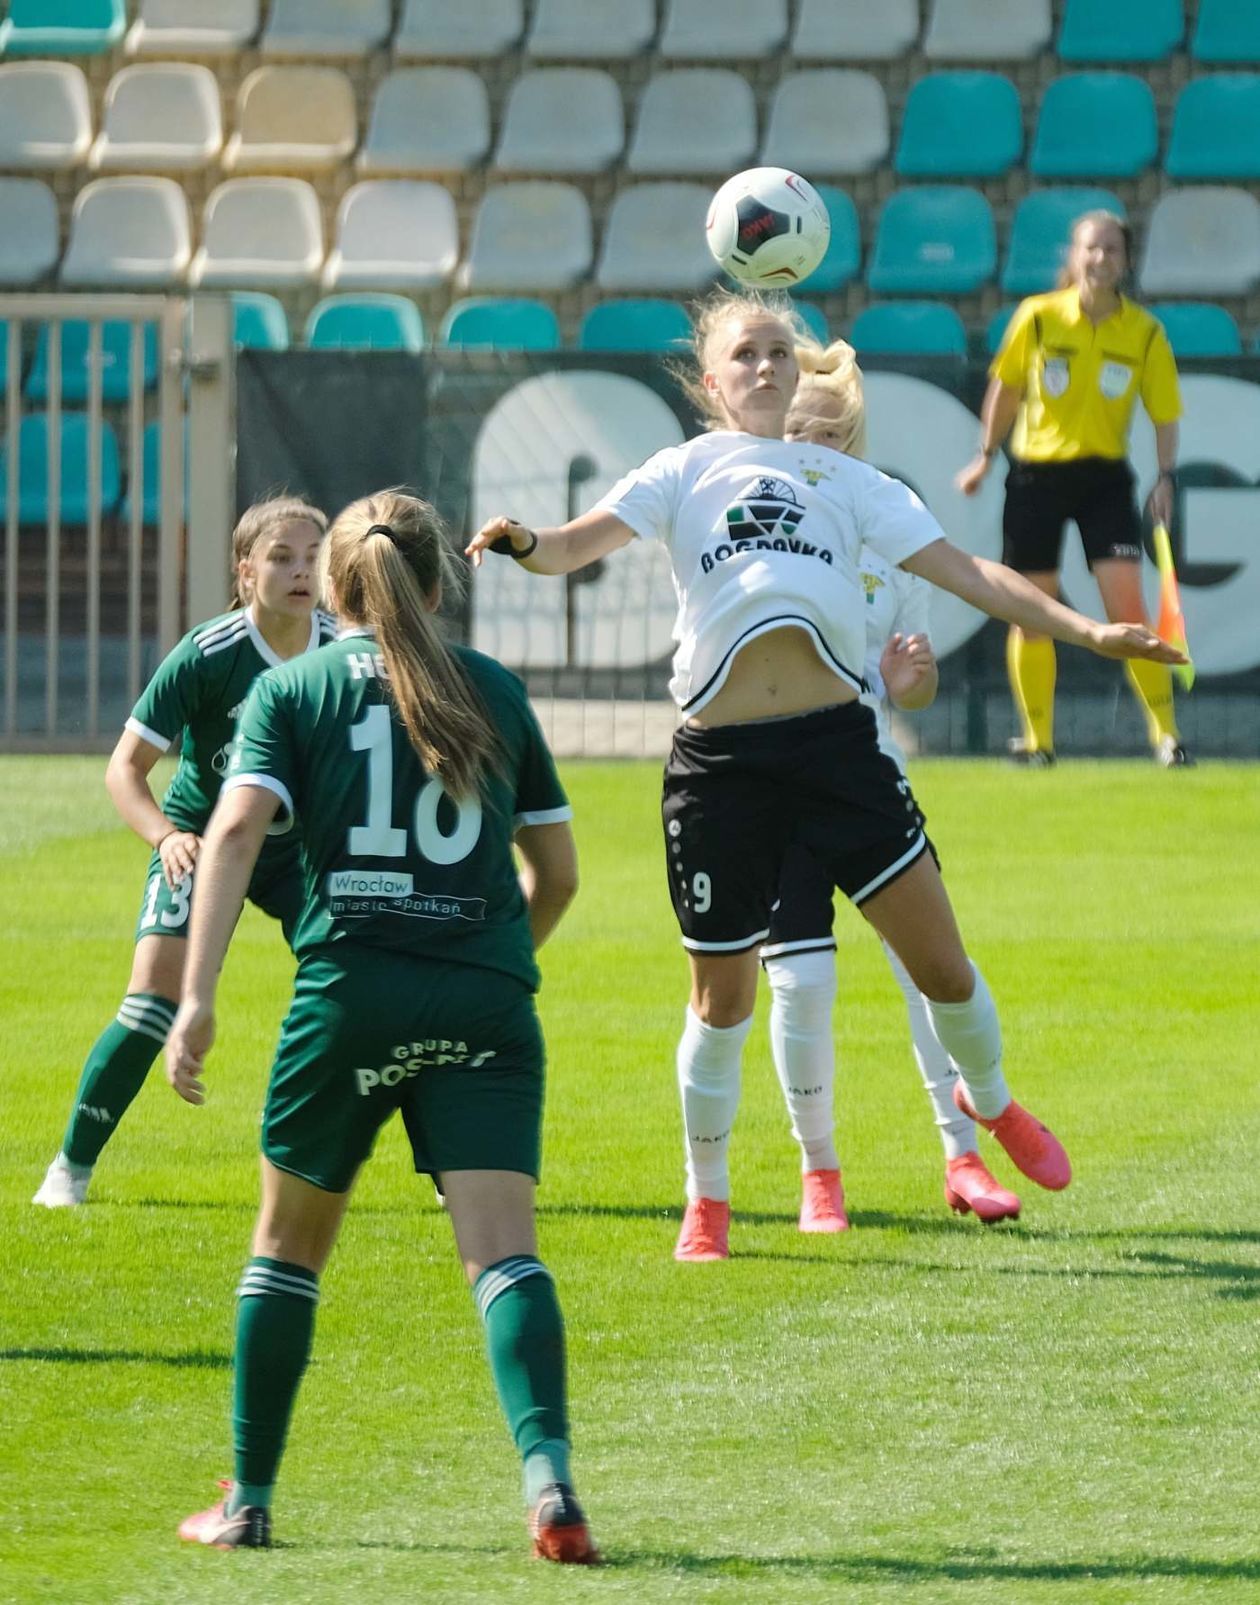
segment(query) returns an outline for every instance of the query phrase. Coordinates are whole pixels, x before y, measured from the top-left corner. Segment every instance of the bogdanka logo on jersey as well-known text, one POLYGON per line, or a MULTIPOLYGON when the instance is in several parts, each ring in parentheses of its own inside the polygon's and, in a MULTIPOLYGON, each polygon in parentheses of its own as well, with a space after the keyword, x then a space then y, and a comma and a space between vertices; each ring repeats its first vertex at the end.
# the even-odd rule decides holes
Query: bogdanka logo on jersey
POLYGON ((806 512, 791 483, 771 476, 760 476, 748 485, 737 500, 728 507, 725 516, 730 540, 701 555, 701 571, 707 574, 719 563, 746 552, 769 550, 815 557, 829 564, 833 562, 832 553, 827 549, 803 540, 795 533, 806 512))

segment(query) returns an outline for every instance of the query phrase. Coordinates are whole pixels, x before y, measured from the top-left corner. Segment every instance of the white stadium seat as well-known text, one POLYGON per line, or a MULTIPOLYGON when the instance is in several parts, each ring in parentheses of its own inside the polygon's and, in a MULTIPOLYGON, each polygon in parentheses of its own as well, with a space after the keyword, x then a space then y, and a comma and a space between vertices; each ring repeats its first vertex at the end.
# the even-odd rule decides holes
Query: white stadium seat
POLYGON ((918 37, 920 24, 918 0, 860 0, 859 4, 845 0, 801 0, 789 53, 803 62, 843 62, 897 59, 913 46, 918 37))
POLYGON ((1050 0, 1002 0, 999 5, 990 0, 933 0, 924 39, 924 55, 933 60, 977 62, 1028 60, 1048 47, 1052 32, 1052 12, 1050 0))
POLYGON ((887 158, 890 146, 889 109, 882 85, 872 74, 858 70, 819 68, 785 74, 775 90, 759 161, 814 176, 852 175, 870 172, 887 158))
POLYGON ((1204 186, 1168 191, 1159 198, 1150 215, 1138 280, 1143 295, 1229 296, 1250 294, 1260 283, 1260 201, 1242 189, 1222 186, 1204 186))
POLYGON ((544 174, 596 173, 607 169, 620 156, 625 142, 624 116, 620 91, 611 74, 596 68, 552 67, 526 70, 513 83, 503 115, 502 129, 493 164, 500 172, 544 174))
POLYGON ((632 59, 648 47, 656 31, 655 0, 538 0, 526 42, 526 51, 532 58, 557 60, 632 59))
POLYGON ((437 66, 425 68, 402 68, 389 73, 378 86, 370 114, 367 133, 356 164, 361 173, 385 176, 429 172, 463 172, 479 164, 488 153, 491 137, 489 100, 483 77, 464 67, 437 66))
POLYGON ((492 186, 486 190, 475 215, 467 256, 457 279, 461 290, 499 292, 536 292, 567 289, 589 273, 593 256, 592 225, 588 203, 580 190, 565 182, 536 180, 492 186))
POLYGON ((667 60, 756 60, 779 51, 788 35, 787 0, 667 0, 659 45, 660 56, 667 60))
POLYGON ((305 57, 360 56, 383 45, 389 37, 392 22, 390 0, 272 0, 266 25, 258 46, 263 55, 305 57))
POLYGON ((59 252, 57 205, 52 191, 42 181, 26 178, 0 178, 0 284, 9 287, 30 285, 44 277, 55 265, 59 252))
POLYGON ((135 176, 93 180, 76 194, 65 257, 60 270, 61 283, 72 287, 101 286, 158 289, 184 285, 191 256, 191 232, 186 198, 180 185, 170 178, 135 176))
POLYGON ((748 165, 757 147, 756 106, 752 88, 741 74, 726 68, 684 68, 659 72, 645 86, 626 160, 629 172, 642 175, 719 175, 733 172, 748 165))
POLYGON ((429 59, 494 58, 516 47, 524 30, 524 0, 405 0, 404 9, 394 39, 394 52, 396 60, 429 59))
POLYGON ((260 16, 259 0, 140 0, 138 17, 126 35, 125 47, 128 54, 166 54, 178 56, 233 53, 250 44, 258 32, 260 16))
POLYGON ((370 180, 355 185, 343 196, 338 213, 335 242, 324 268, 321 282, 326 289, 427 289, 445 284, 453 275, 460 250, 455 200, 442 185, 431 182, 400 180, 370 180))
POLYGON ((201 167, 218 155, 223 139, 218 83, 213 73, 203 65, 171 62, 134 65, 123 68, 111 80, 105 94, 101 130, 90 151, 89 164, 95 168, 134 170, 143 169, 186 170, 201 167))
POLYGON ((349 77, 338 68, 323 66, 263 66, 252 71, 241 84, 237 99, 237 129, 228 140, 223 153, 223 168, 230 172, 330 167, 351 155, 358 141, 354 93, 349 77))
POLYGON ((698 291, 713 280, 719 268, 707 248, 704 225, 712 192, 708 185, 683 182, 650 182, 619 189, 606 223, 595 280, 601 289, 649 293, 698 291))
POLYGON ((51 169, 71 167, 85 159, 91 142, 92 128, 87 83, 81 68, 70 63, 43 60, 0 65, 0 168, 51 169))
POLYGON ((205 287, 296 288, 316 282, 324 257, 322 218, 318 197, 310 184, 298 178, 234 178, 217 187, 206 201, 202 230, 203 243, 193 258, 188 282, 205 287))

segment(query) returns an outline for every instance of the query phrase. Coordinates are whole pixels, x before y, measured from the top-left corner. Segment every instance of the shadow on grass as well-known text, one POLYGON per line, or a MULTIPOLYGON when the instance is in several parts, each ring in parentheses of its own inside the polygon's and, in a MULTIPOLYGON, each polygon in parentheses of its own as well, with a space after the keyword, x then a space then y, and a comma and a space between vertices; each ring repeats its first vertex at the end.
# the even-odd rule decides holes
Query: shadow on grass
POLYGON ((210 1351, 189 1351, 181 1353, 164 1353, 137 1350, 81 1349, 62 1347, 0 1349, 0 1362, 47 1362, 69 1364, 94 1364, 139 1363, 182 1368, 231 1369, 231 1355, 210 1351))
POLYGON ((766 1577, 807 1577, 853 1583, 882 1578, 901 1583, 942 1581, 1011 1583, 1042 1581, 1197 1579, 1207 1582, 1260 1579, 1260 1559, 1214 1560, 1189 1556, 1110 1556, 1088 1561, 1008 1561, 976 1555, 948 1555, 933 1559, 882 1555, 786 1556, 699 1555, 685 1551, 629 1550, 606 1556, 606 1564, 615 1569, 647 1566, 697 1575, 766 1577))

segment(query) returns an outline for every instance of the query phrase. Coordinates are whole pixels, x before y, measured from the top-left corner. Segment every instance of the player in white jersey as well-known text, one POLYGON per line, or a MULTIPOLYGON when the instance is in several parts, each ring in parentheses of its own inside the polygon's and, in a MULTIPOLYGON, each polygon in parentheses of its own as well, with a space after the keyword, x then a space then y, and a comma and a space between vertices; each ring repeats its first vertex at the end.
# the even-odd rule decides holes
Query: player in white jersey
POLYGON ((826 447, 781 439, 799 373, 793 315, 785 301, 721 294, 702 307, 696 329, 697 396, 715 428, 655 454, 585 514, 557 528, 533 531, 504 516, 488 520, 466 548, 475 565, 490 548, 510 555, 533 573, 559 575, 582 567, 639 537, 667 543, 679 602, 672 692, 684 715, 666 768, 663 808, 671 893, 691 967, 691 997, 677 1059, 687 1137, 687 1205, 676 1255, 687 1260, 726 1258, 730 1210, 727 1147, 738 1096, 741 1054, 755 1003, 758 963, 787 847, 804 844, 898 954, 928 1002, 936 1034, 960 1069, 960 1096, 1031 1179, 1054 1190, 1067 1184, 1071 1167, 1057 1138, 1013 1101, 1002 1074, 1000 1029, 988 987, 966 955, 907 781, 878 746, 874 716, 860 700, 866 633, 859 561, 862 544, 996 616, 1108 656, 1180 661, 1145 625, 1101 624, 1057 603, 1012 571, 954 548, 914 492, 868 465, 826 447))
MULTIPOLYGON (((762 963, 772 989, 770 1032, 772 1056, 802 1157, 801 1231, 838 1232, 848 1228, 833 1119, 834 1060, 832 1015, 836 992, 833 889, 821 865, 800 846, 786 852, 769 939, 762 949, 762 963)), ((875 715, 879 745, 904 773, 904 758, 892 730, 891 709, 917 710, 929 706, 937 694, 938 674, 929 634, 930 587, 921 579, 864 547, 859 562, 866 603, 867 647, 864 700, 875 715)), ((932 1031, 928 1003, 887 943, 884 949, 906 1003, 914 1055, 946 1154, 945 1197, 952 1208, 989 1222, 1019 1216, 1020 1199, 998 1183, 979 1156, 975 1123, 957 1107, 952 1096, 958 1074, 932 1031)), ((865 456, 865 408, 861 376, 851 347, 839 340, 825 350, 800 352, 808 364, 788 415, 786 434, 860 457, 865 456)))

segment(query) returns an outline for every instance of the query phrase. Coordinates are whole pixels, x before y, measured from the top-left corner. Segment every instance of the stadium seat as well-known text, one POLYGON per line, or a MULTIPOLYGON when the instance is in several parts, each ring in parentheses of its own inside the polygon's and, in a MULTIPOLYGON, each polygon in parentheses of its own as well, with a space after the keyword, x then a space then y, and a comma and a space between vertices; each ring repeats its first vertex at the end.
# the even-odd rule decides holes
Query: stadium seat
POLYGON ((122 40, 126 22, 125 0, 10 0, 8 19, 0 24, 0 53, 11 56, 76 55, 97 55, 109 50, 122 40))
POLYGON ((831 234, 827 250, 822 261, 805 282, 811 294, 825 294, 841 289, 858 275, 861 258, 860 227, 855 204, 850 194, 840 187, 821 183, 815 187, 827 206, 831 223, 831 234))
POLYGON ((154 54, 177 56, 231 54, 249 45, 259 32, 260 0, 216 0, 212 12, 204 0, 140 0, 138 17, 126 35, 126 50, 129 55, 154 54))
POLYGON ((1176 179, 1260 179, 1260 73, 1231 72, 1202 77, 1187 84, 1177 99, 1164 166, 1168 175, 1176 179))
MULTIPOLYGON (((18 431, 19 523, 26 526, 46 525, 49 517, 48 486, 50 458, 47 415, 42 412, 22 416, 18 431)), ((84 527, 88 522, 88 422, 85 413, 63 412, 60 416, 60 521, 66 527, 84 527)), ((121 486, 117 438, 111 425, 103 419, 99 425, 100 455, 100 497, 102 514, 108 515, 117 507, 121 486)), ((7 503, 9 462, 7 439, 0 437, 0 507, 7 503)))
POLYGON ((226 172, 327 168, 350 156, 358 142, 354 93, 350 80, 340 69, 326 66, 265 66, 257 68, 244 79, 237 95, 236 128, 224 147, 222 164, 226 172))
POLYGON ((927 186, 897 191, 885 203, 879 216, 875 244, 867 274, 868 285, 877 293, 931 294, 968 293, 992 279, 996 270, 996 241, 993 214, 982 193, 963 186, 927 186))
POLYGON ((656 33, 656 9, 654 0, 537 0, 525 47, 527 55, 537 59, 570 60, 614 59, 628 61, 646 51, 656 33))
POLYGON ((93 180, 81 188, 75 197, 66 252, 60 271, 61 284, 77 288, 92 286, 143 289, 163 289, 184 286, 191 257, 191 229, 185 192, 177 182, 169 178, 136 176, 93 180))
POLYGON ((404 8, 393 41, 396 60, 437 60, 471 58, 496 58, 516 47, 524 30, 524 0, 458 0, 405 0, 404 8))
POLYGON ((868 172, 885 162, 890 146, 888 103, 881 83, 873 74, 857 70, 818 68, 783 74, 774 92, 759 157, 761 164, 780 166, 815 178, 824 175, 854 175, 868 172))
POLYGON ((422 351, 426 342, 423 321, 415 302, 398 295, 376 294, 335 296, 319 301, 309 314, 304 331, 304 344, 311 349, 422 351))
POLYGON ((150 170, 186 170, 202 167, 219 154, 223 140, 218 84, 213 72, 199 64, 171 62, 126 66, 111 79, 104 98, 101 130, 89 153, 89 165, 96 169, 150 170))
POLYGON ((1119 198, 1109 190, 1089 187, 1059 187, 1030 192, 1023 199, 1016 209, 1000 283, 1005 292, 1020 297, 1052 289, 1065 260, 1071 229, 1076 219, 1089 211, 1106 210, 1124 218, 1125 208, 1119 198))
POLYGON ((367 288, 421 290, 445 285, 455 271, 459 254, 459 236, 455 201, 446 187, 433 182, 401 180, 371 180, 354 185, 343 197, 338 212, 335 241, 323 271, 322 282, 326 289, 367 288))
POLYGON ((233 343, 236 348, 257 349, 280 351, 288 349, 290 344, 289 326, 283 305, 277 298, 265 292, 240 290, 232 292, 230 299, 233 311, 233 343))
POLYGON ((1023 128, 1019 94, 1011 80, 999 73, 954 71, 934 73, 914 81, 908 97, 894 163, 895 172, 904 177, 990 177, 1003 175, 1019 159, 1023 144, 1023 128))
MULTIPOLYGON (((131 322, 110 320, 101 324, 100 364, 102 401, 108 403, 125 402, 130 392, 132 326, 131 322)), ((87 401, 90 375, 90 323, 80 319, 66 319, 60 325, 61 350, 60 365, 62 402, 77 403, 87 401)), ((26 391, 28 400, 46 402, 49 395, 50 366, 48 325, 41 323, 26 391)), ((146 323, 143 327, 143 358, 142 377, 145 390, 155 388, 158 378, 158 345, 156 324, 146 323)))
MULTIPOLYGON (((160 486, 161 420, 154 420, 144 427, 141 446, 141 462, 142 492, 141 519, 144 526, 153 527, 160 522, 160 486)), ((184 514, 187 518, 189 499, 188 429, 185 422, 184 433, 184 514)), ((129 483, 119 506, 119 516, 124 525, 130 523, 133 487, 129 483)))
POLYGON ((757 144, 757 120, 754 93, 745 77, 726 68, 684 68, 657 73, 645 86, 639 104, 638 115, 626 158, 628 172, 645 176, 711 175, 737 171, 751 163, 757 144), (704 117, 697 116, 697 107, 704 107, 704 117))
POLYGON ((1260 201, 1244 190, 1231 187, 1203 186, 1169 191, 1162 195, 1151 210, 1138 278, 1140 291, 1147 296, 1191 296, 1208 297, 1250 294, 1260 283, 1260 201))
POLYGON ((489 99, 483 76, 463 67, 401 68, 387 75, 378 86, 371 109, 366 136, 356 164, 360 173, 381 176, 466 171, 478 165, 489 152, 491 135, 489 99))
POLYGON ((493 165, 499 172, 517 174, 591 174, 607 170, 620 155, 626 141, 621 93, 614 78, 602 69, 583 67, 547 67, 524 70, 514 81, 508 95, 493 165))
POLYGON ((555 351, 561 346, 559 326, 554 311, 542 301, 526 298, 471 297, 454 302, 444 316, 439 335, 440 343, 448 347, 471 349, 555 351))
POLYGON ((707 247, 703 230, 712 190, 704 184, 663 181, 622 187, 616 194, 605 225, 602 246, 595 277, 600 289, 650 293, 686 293, 701 290, 717 276, 718 268, 707 247))
POLYGON ((535 180, 488 187, 474 216, 467 256, 457 276, 460 289, 475 292, 555 291, 569 288, 589 273, 593 257, 592 221, 587 200, 578 187, 558 181, 535 180))
POLYGON ((87 82, 81 68, 68 62, 43 61, 0 65, 0 167, 11 169, 67 169, 83 161, 91 144, 92 128, 87 82))
POLYGON ((1112 72, 1090 72, 1065 75, 1049 83, 1042 102, 1029 161, 1030 171, 1038 177, 1072 179, 1137 178, 1155 159, 1159 141, 1154 97, 1150 86, 1137 76, 1112 72))
POLYGON ((190 266, 189 284, 206 287, 297 287, 315 282, 324 257, 321 208, 316 193, 305 181, 288 178, 252 178, 229 180, 211 192, 204 209, 201 245, 190 266))
POLYGON ((849 339, 860 355, 877 354, 940 355, 965 357, 967 350, 967 336, 962 320, 953 308, 941 302, 914 301, 902 303, 875 303, 862 310, 854 321, 849 339))
POLYGON ((607 301, 596 304, 585 315, 578 334, 577 349, 589 351, 656 352, 677 352, 685 347, 692 337, 692 324, 685 307, 673 299, 645 297, 607 301))
POLYGON ((1007 327, 1017 308, 1016 303, 1007 303, 1000 307, 987 322, 985 333, 985 345, 987 353, 992 357, 999 350, 1007 327))
POLYGON ((1199 0, 1197 14, 1190 52, 1197 61, 1205 63, 1248 65, 1260 63, 1260 10, 1249 0, 1199 0))
POLYGON ((828 62, 891 61, 902 57, 917 41, 920 25, 918 0, 882 0, 877 4, 837 4, 835 0, 801 0, 790 44, 790 54, 800 63, 828 62))
POLYGON ((809 334, 821 345, 827 346, 831 341, 830 327, 826 316, 821 307, 812 301, 793 300, 793 309, 804 324, 809 334))
POLYGON ((1236 321, 1227 309, 1215 303, 1187 302, 1153 303, 1148 308, 1163 324, 1176 357, 1231 357, 1241 355, 1243 351, 1241 335, 1236 321))
POLYGON ((1067 0, 1057 46, 1057 55, 1066 62, 1150 62, 1164 59, 1181 44, 1185 29, 1182 0, 1067 0))
POLYGON ((345 57, 361 56, 380 47, 388 40, 392 23, 390 0, 271 0, 267 22, 258 45, 263 55, 313 58, 334 56, 345 57))
POLYGON ((21 178, 0 178, 0 285, 11 287, 32 285, 52 271, 59 254, 59 240, 57 206, 53 192, 40 180, 21 178))
POLYGON ((931 60, 954 61, 1010 61, 1031 59, 1047 47, 1052 33, 1051 0, 1004 0, 997 6, 990 0, 932 0, 923 46, 925 55, 931 60))
POLYGON ((788 33, 787 0, 666 0, 658 50, 662 60, 759 60, 775 54, 783 45, 788 33))

